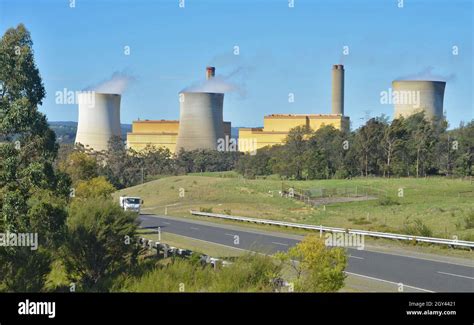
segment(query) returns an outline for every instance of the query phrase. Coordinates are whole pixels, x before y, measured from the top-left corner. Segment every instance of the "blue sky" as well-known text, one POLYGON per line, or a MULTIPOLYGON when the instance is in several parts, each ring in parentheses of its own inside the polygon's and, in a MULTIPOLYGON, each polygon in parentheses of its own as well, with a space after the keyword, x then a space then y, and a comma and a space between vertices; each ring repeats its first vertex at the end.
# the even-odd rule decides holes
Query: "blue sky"
POLYGON ((366 117, 385 114, 392 118, 393 106, 380 104, 380 92, 389 89, 392 80, 405 76, 428 73, 449 78, 446 88, 444 108, 451 126, 457 126, 461 120, 468 121, 474 118, 473 97, 473 5, 471 0, 404 0, 403 8, 398 7, 398 0, 295 0, 295 8, 289 8, 287 0, 185 0, 185 8, 179 8, 179 0, 75 0, 75 8, 70 7, 70 0, 0 0, 0 32, 23 22, 32 34, 36 60, 48 94, 41 108, 51 121, 77 121, 77 105, 56 105, 55 93, 64 89, 75 91, 100 83, 117 71, 133 76, 134 80, 123 95, 121 116, 122 124, 137 119, 179 119, 178 91, 204 78, 205 65, 215 64, 218 74, 233 75, 229 80, 237 85, 239 91, 225 94, 224 118, 236 126, 258 126, 263 124, 263 116, 272 113, 331 113, 331 64, 343 63, 346 69, 345 112, 351 119, 353 128, 360 126, 366 117), (288 93, 294 93, 295 102, 288 103, 288 93), (349 55, 342 55, 344 45, 349 47, 349 55), (458 55, 452 55, 453 46, 459 47, 458 55), (130 46, 130 56, 124 53, 124 46, 130 46), (239 46, 239 56, 234 55, 234 46, 239 46))

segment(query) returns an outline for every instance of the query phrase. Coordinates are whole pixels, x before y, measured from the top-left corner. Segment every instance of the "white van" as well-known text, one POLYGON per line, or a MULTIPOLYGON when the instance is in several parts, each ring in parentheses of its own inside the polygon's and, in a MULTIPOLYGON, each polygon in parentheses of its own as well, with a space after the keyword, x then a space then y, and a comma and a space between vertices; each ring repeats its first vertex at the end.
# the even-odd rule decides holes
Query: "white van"
POLYGON ((131 211, 136 212, 140 215, 140 209, 143 202, 140 197, 132 197, 124 196, 119 198, 121 208, 125 211, 131 211))

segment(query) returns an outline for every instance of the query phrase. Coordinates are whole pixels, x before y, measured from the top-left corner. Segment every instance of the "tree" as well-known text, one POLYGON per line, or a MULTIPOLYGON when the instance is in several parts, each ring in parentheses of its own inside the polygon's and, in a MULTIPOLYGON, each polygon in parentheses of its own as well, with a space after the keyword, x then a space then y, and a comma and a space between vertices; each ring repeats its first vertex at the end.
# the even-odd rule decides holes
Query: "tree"
POLYGON ((170 174, 174 172, 174 163, 172 159, 172 155, 170 150, 166 148, 160 147, 156 147, 151 145, 147 145, 143 151, 137 152, 130 149, 129 151, 131 155, 138 157, 143 163, 144 169, 147 175, 151 175, 153 176, 161 174, 170 174))
POLYGON ((116 136, 109 139, 108 150, 101 157, 102 161, 99 165, 104 166, 98 174, 105 176, 107 179, 114 187, 119 189, 135 185, 141 182, 144 169, 143 161, 136 156, 131 154, 127 151, 121 138, 116 136))
POLYGON ((343 132, 334 128, 331 124, 320 128, 313 133, 309 139, 306 154, 305 161, 307 169, 308 178, 312 179, 319 178, 332 178, 338 171, 340 176, 341 175, 347 174, 343 167, 344 153, 343 141, 344 137, 343 132))
POLYGON ((415 173, 418 178, 421 174, 425 174, 425 168, 429 162, 425 160, 429 157, 433 150, 436 139, 433 130, 433 124, 425 119, 423 111, 406 118, 406 126, 409 137, 406 145, 411 157, 414 162, 415 173))
POLYGON ((0 288, 7 291, 38 291, 42 289, 51 263, 53 253, 62 242, 66 217, 65 207, 68 200, 70 181, 66 174, 54 170, 53 164, 58 148, 54 132, 49 128, 45 116, 39 112, 37 106, 41 104, 45 95, 45 91, 34 59, 31 36, 22 23, 15 28, 9 28, 0 41, 0 137, 6 142, 0 145, 0 233, 38 233, 39 248, 33 251, 28 247, 0 247, 0 288))
POLYGON ((292 129, 291 129, 285 140, 285 144, 281 149, 283 150, 277 150, 275 158, 271 163, 273 171, 274 172, 287 177, 298 179, 302 179, 305 164, 303 158, 307 148, 307 139, 312 132, 310 128, 306 126, 298 126, 292 129))
POLYGON ((315 235, 308 235, 301 242, 289 249, 287 253, 278 253, 277 257, 282 263, 289 264, 293 269, 296 275, 295 285, 294 287, 295 291, 314 292, 333 292, 338 290, 343 287, 344 283, 345 275, 344 271, 347 264, 347 257, 343 248, 327 248, 323 239, 320 238, 315 235))
POLYGON ((449 149, 452 155, 452 159, 454 167, 454 173, 461 176, 470 176, 474 174, 473 168, 474 162, 474 119, 465 125, 461 124, 458 129, 454 130, 450 132, 451 136, 451 141, 449 145, 449 149))
POLYGON ((383 171, 384 176, 386 175, 390 178, 391 170, 391 165, 393 160, 396 153, 400 148, 402 144, 404 136, 405 131, 403 127, 403 118, 393 120, 389 126, 385 128, 382 141, 382 144, 385 156, 385 167, 383 171))
POLYGON ((67 273, 68 280, 77 284, 79 288, 85 291, 108 291, 115 277, 128 270, 135 264, 140 250, 136 244, 137 240, 136 233, 138 225, 137 216, 132 213, 123 211, 120 207, 109 199, 97 199, 76 201, 71 204, 67 226, 67 239, 61 249, 61 257, 67 273))
POLYGON ((77 184, 80 180, 84 181, 89 180, 97 176, 98 170, 98 165, 95 157, 88 154, 84 152, 79 150, 73 151, 63 160, 58 163, 60 170, 68 174, 72 180, 73 184, 77 184))
POLYGON ((357 131, 355 138, 355 144, 360 158, 361 168, 366 177, 370 174, 379 174, 383 149, 381 145, 384 132, 386 126, 385 121, 376 118, 372 118, 363 126, 357 131))
POLYGON ((112 193, 116 191, 115 187, 109 182, 108 182, 104 176, 100 176, 87 180, 82 180, 78 182, 76 187, 75 194, 76 198, 110 198, 112 193))

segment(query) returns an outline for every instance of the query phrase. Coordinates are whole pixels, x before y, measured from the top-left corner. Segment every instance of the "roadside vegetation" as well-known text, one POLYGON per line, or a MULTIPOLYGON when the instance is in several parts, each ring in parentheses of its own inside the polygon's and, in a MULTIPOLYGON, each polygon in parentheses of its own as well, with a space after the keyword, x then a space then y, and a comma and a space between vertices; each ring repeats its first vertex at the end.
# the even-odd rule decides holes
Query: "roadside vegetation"
POLYGON ((278 253, 275 257, 250 252, 238 257, 231 258, 231 265, 225 266, 221 265, 215 268, 209 265, 202 265, 197 258, 188 259, 172 258, 161 261, 150 271, 139 277, 128 277, 121 282, 120 288, 113 288, 117 291, 134 292, 274 292, 278 291, 293 292, 335 292, 343 288, 345 276, 344 272, 347 262, 347 258, 344 249, 338 248, 327 249, 323 240, 315 236, 309 236, 286 253, 278 253))

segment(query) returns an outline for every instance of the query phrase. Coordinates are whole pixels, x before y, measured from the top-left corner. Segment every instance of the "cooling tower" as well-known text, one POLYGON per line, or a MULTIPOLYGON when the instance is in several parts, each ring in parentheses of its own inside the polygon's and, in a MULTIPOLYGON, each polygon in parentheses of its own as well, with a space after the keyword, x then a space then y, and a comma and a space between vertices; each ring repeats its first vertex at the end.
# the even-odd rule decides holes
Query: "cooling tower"
POLYGON ((198 149, 217 149, 217 140, 224 138, 223 121, 223 105, 224 93, 186 92, 180 93, 180 120, 176 148, 176 152, 180 152, 181 148, 188 151, 198 149))
POLYGON ((397 118, 401 116, 407 117, 421 111, 425 111, 425 117, 430 120, 437 118, 441 118, 443 115, 443 104, 446 82, 442 81, 427 81, 408 80, 404 81, 392 81, 392 102, 394 105, 394 118, 397 118))
POLYGON ((117 94, 107 94, 91 92, 83 92, 78 95, 79 109, 78 125, 75 143, 80 143, 86 147, 97 151, 108 150, 108 140, 113 136, 121 136, 120 117, 120 106, 121 96, 117 94))
POLYGON ((344 115, 344 65, 333 65, 332 74, 332 114, 344 115))

